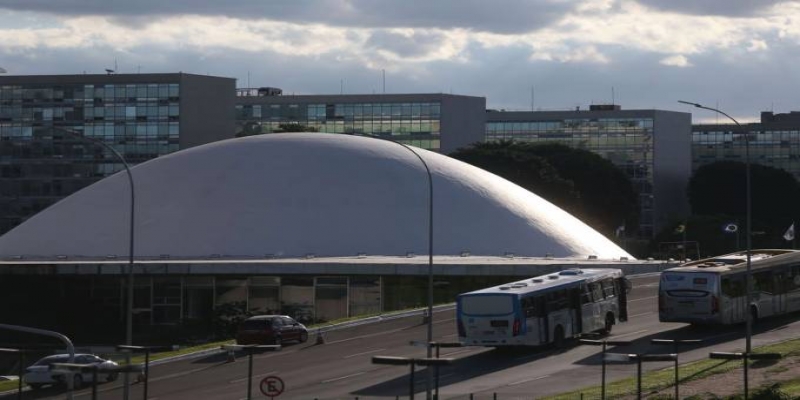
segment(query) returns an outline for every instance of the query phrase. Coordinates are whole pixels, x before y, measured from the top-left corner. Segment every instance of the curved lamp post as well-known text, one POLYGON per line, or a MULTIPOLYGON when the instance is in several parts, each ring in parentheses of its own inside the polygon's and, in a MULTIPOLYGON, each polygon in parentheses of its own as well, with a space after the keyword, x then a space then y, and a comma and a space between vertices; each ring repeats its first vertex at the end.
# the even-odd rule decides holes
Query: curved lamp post
MULTIPOLYGON (((746 302, 747 306, 746 311, 746 331, 745 335, 746 343, 746 353, 751 353, 751 343, 753 316, 751 311, 752 293, 751 253, 751 240, 752 236, 751 231, 751 180, 750 163, 749 140, 749 132, 744 129, 745 146, 746 196, 746 302)), ((679 103, 690 105, 695 107, 712 111, 722 115, 728 118, 735 123, 741 131, 742 126, 733 117, 722 111, 696 103, 686 101, 678 100, 679 103)))
POLYGON ((132 345, 132 329, 133 291, 134 278, 133 274, 134 266, 134 228, 135 200, 134 183, 130 167, 123 156, 115 149, 103 141, 88 137, 79 132, 60 127, 53 126, 52 129, 66 134, 77 139, 86 141, 94 144, 99 145, 113 153, 118 160, 123 164, 127 175, 130 188, 129 243, 129 250, 127 278, 127 300, 125 345, 132 345))
MULTIPOLYGON (((428 199, 428 272, 427 315, 427 333, 426 337, 427 349, 426 357, 431 359, 432 355, 433 314, 433 216, 433 185, 431 172, 425 160, 414 150, 409 146, 405 144, 391 139, 373 136, 365 136, 368 137, 383 140, 400 145, 413 154, 418 158, 426 170, 428 181, 428 190, 429 194, 428 199)), ((433 378, 432 370, 429 370, 426 386, 427 398, 431 398, 432 389, 431 385, 433 378)))

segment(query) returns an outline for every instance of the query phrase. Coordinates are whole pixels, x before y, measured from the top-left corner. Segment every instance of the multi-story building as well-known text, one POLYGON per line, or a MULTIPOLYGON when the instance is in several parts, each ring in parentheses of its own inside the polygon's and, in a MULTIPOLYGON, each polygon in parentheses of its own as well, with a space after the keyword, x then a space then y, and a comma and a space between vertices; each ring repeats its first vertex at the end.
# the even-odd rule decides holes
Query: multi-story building
POLYGON ((274 88, 238 89, 236 103, 237 136, 276 132, 284 124, 296 124, 309 127, 319 132, 364 135, 381 137, 446 154, 459 148, 484 140, 484 119, 486 100, 482 97, 441 94, 385 94, 363 95, 281 95, 281 90, 274 88))
POLYGON ((794 111, 789 113, 774 114, 773 112, 762 112, 760 123, 749 123, 738 126, 732 123, 724 124, 693 124, 692 129, 692 166, 694 171, 703 165, 722 160, 745 162, 745 141, 749 141, 750 162, 783 169, 800 179, 800 112, 794 111))
POLYGON ((486 140, 510 140, 530 142, 556 142, 594 152, 604 157, 626 172, 633 182, 639 194, 640 209, 640 223, 637 234, 641 237, 651 237, 668 224, 688 214, 688 205, 685 194, 685 188, 691 173, 690 139, 691 131, 691 113, 656 110, 622 110, 618 105, 594 105, 589 110, 512 112, 491 110, 487 112, 486 140))
POLYGON ((0 235, 36 213, 70 194, 122 169, 123 165, 114 155, 92 140, 101 141, 117 150, 129 164, 135 164, 188 147, 233 137, 234 121, 235 79, 178 73, 147 74, 0 76, 0 235))

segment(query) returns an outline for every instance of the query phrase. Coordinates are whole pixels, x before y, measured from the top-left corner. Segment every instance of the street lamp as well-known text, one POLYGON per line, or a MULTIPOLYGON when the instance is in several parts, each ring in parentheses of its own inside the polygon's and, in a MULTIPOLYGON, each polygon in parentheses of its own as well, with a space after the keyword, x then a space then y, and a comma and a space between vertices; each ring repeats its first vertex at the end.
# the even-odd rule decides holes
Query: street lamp
MULTIPOLYGON (((428 180, 428 190, 429 194, 428 203, 428 269, 427 318, 427 336, 426 340, 427 346, 426 358, 432 358, 432 347, 430 344, 433 340, 433 288, 434 284, 433 275, 433 188, 432 175, 428 165, 420 155, 408 145, 387 138, 375 137, 384 140, 400 145, 413 154, 420 160, 426 171, 428 180)), ((433 378, 432 371, 429 370, 426 382, 426 392, 427 398, 431 398, 431 382, 433 378)))
MULTIPOLYGON (((752 293, 751 253, 751 237, 752 239, 751 228, 752 217, 751 212, 751 180, 750 163, 749 140, 749 132, 744 129, 745 146, 746 196, 746 300, 747 307, 746 314, 746 331, 745 333, 746 347, 745 353, 751 353, 751 343, 753 316, 751 311, 752 293)), ((733 117, 722 111, 696 103, 686 101, 678 100, 679 103, 690 105, 695 107, 712 111, 720 114, 732 120, 741 131, 742 126, 733 117)))
POLYGON ((70 136, 80 140, 84 140, 103 147, 113 153, 116 157, 123 165, 127 175, 130 188, 130 205, 129 228, 129 251, 128 264, 129 264, 128 273, 126 327, 125 345, 132 345, 132 320, 133 298, 133 289, 134 279, 133 275, 134 263, 134 227, 135 201, 134 182, 130 168, 124 157, 115 149, 103 141, 84 136, 82 133, 65 128, 52 126, 52 129, 62 132, 70 136))

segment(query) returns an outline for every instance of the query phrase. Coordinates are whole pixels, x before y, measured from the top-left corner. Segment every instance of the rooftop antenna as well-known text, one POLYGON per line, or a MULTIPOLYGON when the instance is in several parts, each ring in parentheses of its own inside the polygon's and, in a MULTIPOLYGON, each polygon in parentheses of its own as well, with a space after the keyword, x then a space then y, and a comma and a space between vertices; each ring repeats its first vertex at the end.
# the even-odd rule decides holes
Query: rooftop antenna
POLYGON ((248 89, 251 88, 250 83, 250 72, 248 69, 247 74, 247 87, 248 89))
POLYGON ((534 111, 534 105, 535 95, 534 88, 535 87, 531 86, 531 111, 534 111))
POLYGON ((343 84, 344 80, 342 78, 340 81, 340 94, 343 94, 343 88, 344 82, 343 84))
POLYGON ((109 76, 110 75, 111 75, 115 73, 115 70, 106 68, 105 70, 109 76))
POLYGON ((386 87, 385 82, 386 84, 385 75, 385 69, 382 69, 382 78, 383 90, 383 94, 387 93, 386 92, 386 87))
POLYGON ((617 104, 615 102, 615 91, 613 86, 611 87, 612 99, 612 105, 613 105, 617 104))
POLYGON ((118 71, 117 59, 115 57, 114 62, 114 71, 118 71))

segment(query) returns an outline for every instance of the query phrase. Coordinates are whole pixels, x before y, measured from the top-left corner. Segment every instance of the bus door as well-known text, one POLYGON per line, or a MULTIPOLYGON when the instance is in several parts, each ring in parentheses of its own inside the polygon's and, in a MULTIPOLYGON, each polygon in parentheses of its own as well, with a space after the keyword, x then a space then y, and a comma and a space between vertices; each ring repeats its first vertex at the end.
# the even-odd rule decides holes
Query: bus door
POLYGON ((525 320, 525 333, 526 337, 525 342, 530 345, 539 345, 547 343, 546 334, 546 329, 544 307, 544 297, 540 296, 521 298, 521 310, 525 320))
POLYGON ((745 295, 745 282, 744 275, 739 274, 735 275, 723 276, 721 280, 721 289, 722 295, 721 306, 723 317, 722 323, 736 323, 744 321, 746 317, 745 311, 746 309, 745 304, 746 300, 745 295))
POLYGON ((757 305, 759 318, 770 316, 775 313, 773 304, 774 284, 772 271, 764 271, 762 272, 754 273, 752 276, 754 289, 752 295, 753 303, 757 305))
POLYGON ((582 332, 590 332, 600 328, 596 327, 597 314, 597 307, 594 306, 593 299, 593 286, 596 284, 590 283, 583 283, 581 286, 581 302, 582 332))
POLYGON ((782 314, 787 312, 786 305, 787 290, 788 282, 786 281, 788 275, 786 270, 774 271, 773 278, 773 310, 775 314, 782 314))

